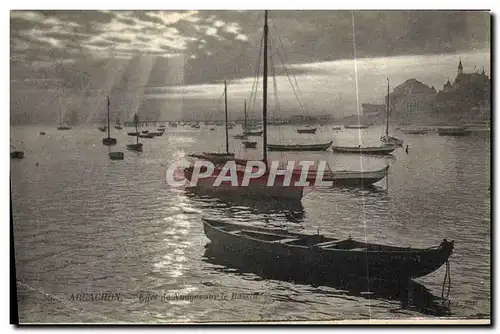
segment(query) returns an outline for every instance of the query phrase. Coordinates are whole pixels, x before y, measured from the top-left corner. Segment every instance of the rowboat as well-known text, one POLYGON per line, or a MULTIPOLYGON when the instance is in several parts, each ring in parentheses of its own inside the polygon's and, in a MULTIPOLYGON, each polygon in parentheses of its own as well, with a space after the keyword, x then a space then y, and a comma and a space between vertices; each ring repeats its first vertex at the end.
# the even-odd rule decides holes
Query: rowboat
POLYGON ((392 144, 388 144, 386 145, 374 147, 360 147, 362 146, 355 147, 333 146, 332 145, 332 150, 336 152, 345 153, 371 154, 388 154, 395 150, 396 149, 396 145, 392 144))
MULTIPOLYGON (((340 185, 345 186, 368 186, 373 184, 377 182, 386 177, 389 169, 389 165, 379 170, 371 171, 354 171, 344 170, 332 171, 331 169, 325 170, 322 179, 324 181, 332 181, 334 186, 340 185)), ((317 171, 313 170, 310 170, 308 176, 307 181, 312 183, 316 181, 317 171)))
POLYGON ((14 151, 10 152, 10 157, 13 159, 23 159, 24 157, 24 152, 22 151, 14 151))
POLYGON ((286 145, 272 144, 268 144, 267 147, 270 151, 325 151, 330 147, 333 142, 333 141, 328 142, 330 143, 316 144, 310 144, 302 145, 298 144, 286 145))
POLYGON ((306 128, 304 129, 297 129, 297 133, 304 134, 314 134, 316 132, 317 128, 306 128))
POLYGON ((447 262, 453 251, 454 241, 443 240, 439 246, 423 248, 398 247, 357 241, 351 238, 343 240, 328 236, 318 234, 312 235, 288 232, 283 230, 262 228, 229 223, 218 220, 202 218, 205 235, 215 245, 236 256, 247 256, 252 258, 255 264, 265 267, 278 267, 290 272, 320 272, 330 277, 361 277, 378 280, 397 281, 402 282, 411 279, 425 276, 435 271, 447 262))

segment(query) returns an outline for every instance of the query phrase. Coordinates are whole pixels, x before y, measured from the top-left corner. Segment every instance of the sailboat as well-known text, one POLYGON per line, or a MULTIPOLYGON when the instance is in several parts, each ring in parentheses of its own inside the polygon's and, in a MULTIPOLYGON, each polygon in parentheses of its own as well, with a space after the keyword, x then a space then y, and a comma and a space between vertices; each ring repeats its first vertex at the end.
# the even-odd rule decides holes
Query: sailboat
POLYGON ((134 120, 136 131, 136 144, 127 144, 126 147, 129 150, 140 152, 142 152, 143 148, 143 144, 139 142, 139 135, 138 126, 139 118, 137 114, 134 115, 134 120))
POLYGON ((64 124, 63 120, 62 109, 60 111, 60 124, 57 128, 57 130, 70 130, 71 128, 71 127, 65 124, 64 124))
MULTIPOLYGON (((247 119, 247 115, 246 100, 244 100, 244 123, 242 127, 245 132, 248 128, 247 119)), ((243 134, 239 134, 234 136, 235 139, 247 139, 248 137, 248 135, 244 133, 243 134)))
POLYGON ((120 130, 124 128, 121 125, 119 115, 118 113, 116 124, 114 127, 115 129, 120 130))
MULTIPOLYGON (((227 194, 233 196, 251 197, 260 199, 265 198, 277 198, 295 201, 300 201, 303 196, 304 191, 304 187, 296 184, 301 178, 300 173, 293 173, 289 176, 285 176, 286 173, 281 173, 271 174, 269 167, 267 149, 267 106, 268 66, 268 14, 265 10, 265 19, 263 37, 263 107, 262 111, 263 119, 263 161, 266 167, 265 173, 258 177, 250 179, 248 185, 243 185, 242 180, 247 172, 247 167, 239 165, 235 158, 238 185, 234 185, 229 181, 224 181, 218 185, 214 185, 220 173, 226 176, 227 172, 223 166, 216 166, 213 173, 209 176, 198 180, 195 187, 199 190, 212 193, 227 194), (268 181, 272 182, 269 186, 268 181)), ((187 179, 191 180, 194 169, 194 165, 184 169, 185 175, 187 179)), ((285 172, 281 170, 277 172, 285 172)))
POLYGON ((244 118, 243 132, 242 136, 260 136, 263 134, 263 130, 259 130, 255 123, 249 124, 248 121, 246 103, 246 99, 244 102, 244 114, 245 120, 244 118))
POLYGON ((386 128, 385 135, 380 138, 381 142, 390 144, 394 144, 398 146, 402 146, 403 144, 403 140, 398 139, 394 137, 389 136, 388 131, 389 133, 389 113, 390 105, 389 100, 390 96, 389 83, 389 79, 387 79, 388 86, 387 87, 387 95, 386 116, 386 128))
POLYGON ((111 138, 110 135, 110 100, 108 95, 107 97, 107 132, 108 136, 102 140, 103 144, 108 146, 115 145, 116 145, 117 141, 116 138, 111 138))
POLYGON ((98 127, 98 129, 102 132, 106 132, 107 130, 106 121, 104 117, 103 120, 103 124, 98 127))
POLYGON ((201 154, 190 154, 189 156, 206 160, 210 161, 214 163, 225 163, 226 161, 234 159, 235 155, 229 152, 228 129, 228 120, 227 97, 227 83, 228 82, 224 81, 224 86, 225 108, 225 136, 226 152, 221 153, 211 152, 204 152, 201 154))

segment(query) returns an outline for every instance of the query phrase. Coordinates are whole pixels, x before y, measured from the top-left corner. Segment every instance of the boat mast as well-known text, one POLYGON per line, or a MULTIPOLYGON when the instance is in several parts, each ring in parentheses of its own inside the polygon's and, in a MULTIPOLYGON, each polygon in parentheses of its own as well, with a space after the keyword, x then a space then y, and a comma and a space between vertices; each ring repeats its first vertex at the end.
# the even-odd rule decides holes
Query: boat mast
POLYGON ((109 96, 107 96, 107 128, 108 138, 110 138, 110 103, 109 96))
POLYGON ((138 146, 139 142, 139 137, 138 124, 138 120, 139 122, 137 114, 135 114, 134 117, 136 133, 136 143, 138 146))
POLYGON ((244 130, 248 129, 247 128, 247 115, 246 104, 246 100, 244 100, 244 130))
POLYGON ((267 60, 268 56, 268 22, 267 24, 268 18, 268 14, 266 9, 265 13, 264 36, 264 51, 263 55, 264 59, 263 64, 263 159, 267 166, 267 96, 268 72, 267 74, 268 68, 267 60))
POLYGON ((386 114, 386 136, 388 136, 389 124, 389 79, 387 78, 388 85, 387 86, 387 97, 386 114))
POLYGON ((226 153, 229 153, 229 149, 228 134, 228 120, 227 101, 227 83, 225 79, 224 84, 224 88, 225 106, 225 122, 226 148, 226 153))

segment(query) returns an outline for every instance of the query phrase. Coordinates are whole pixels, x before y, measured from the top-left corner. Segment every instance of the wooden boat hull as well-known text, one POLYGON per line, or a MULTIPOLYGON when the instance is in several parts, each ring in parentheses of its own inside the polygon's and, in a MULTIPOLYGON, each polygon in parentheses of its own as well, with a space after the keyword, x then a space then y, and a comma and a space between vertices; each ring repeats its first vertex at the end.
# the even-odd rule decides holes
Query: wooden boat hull
MULTIPOLYGON (((327 170, 324 172, 322 180, 325 181, 332 181, 334 186, 366 186, 371 185, 381 180, 386 177, 388 172, 389 166, 382 169, 374 171, 331 171, 327 170)), ((316 171, 310 171, 308 176, 307 181, 313 183, 316 179, 316 171)))
POLYGON ((261 136, 263 134, 263 130, 259 131, 244 131, 243 135, 248 136, 261 136))
POLYGON ((312 128, 314 129, 297 129, 297 133, 304 134, 314 134, 316 132, 317 128, 312 128))
POLYGON ((68 126, 60 126, 56 128, 58 129, 56 130, 62 130, 62 131, 66 130, 70 130, 72 128, 68 126))
POLYGON ((336 146, 332 146, 332 150, 335 152, 344 153, 368 154, 389 154, 395 150, 397 146, 393 145, 389 146, 388 144, 388 146, 376 147, 348 147, 336 146))
POLYGON ((333 142, 332 140, 331 142, 323 144, 303 145, 275 145, 271 144, 267 145, 268 150, 271 151, 325 151, 330 147, 333 142))
MULTIPOLYGON (((290 185, 283 185, 284 177, 277 175, 273 186, 267 186, 269 174, 265 174, 258 178, 250 180, 248 186, 241 186, 243 177, 243 171, 238 171, 238 186, 233 186, 229 181, 223 181, 219 186, 214 186, 217 176, 217 170, 212 176, 198 180, 196 185, 190 186, 203 193, 227 195, 242 197, 265 198, 275 198, 300 201, 303 196, 304 187, 292 185, 299 180, 300 175, 294 175, 291 180, 290 185)), ((191 180, 193 169, 193 167, 188 167, 184 169, 184 175, 187 180, 191 180)))
POLYGON ((455 129, 451 129, 441 128, 437 130, 439 136, 466 136, 470 135, 472 131, 469 129, 463 128, 455 129))
POLYGON ((103 138, 102 142, 103 144, 104 145, 109 146, 116 145, 117 143, 117 142, 116 138, 113 138, 109 137, 107 138, 103 138))
POLYGON ((256 264, 268 267, 278 267, 291 272, 319 272, 331 277, 341 277, 350 276, 380 280, 401 281, 425 276, 433 272, 442 266, 453 252, 454 242, 443 241, 439 246, 423 249, 394 247, 360 242, 350 239, 340 240, 319 235, 310 235, 232 224, 203 218, 204 233, 211 242, 236 256, 251 257, 256 264), (320 246, 321 241, 330 245, 320 246))
POLYGON ((128 132, 127 135, 131 136, 135 136, 134 137, 139 135, 139 133, 137 132, 128 132))
POLYGON ((10 152, 10 157, 13 159, 23 159, 24 157, 24 152, 22 151, 12 151, 14 152, 10 152))
POLYGON ((143 144, 141 143, 137 144, 127 144, 126 147, 129 150, 138 152, 142 152, 143 150, 143 144))
POLYGON ((122 152, 110 152, 109 155, 110 159, 113 160, 124 160, 124 153, 122 152))
POLYGON ((397 138, 389 136, 384 136, 380 138, 381 142, 389 144, 393 144, 397 146, 402 146, 404 142, 401 140, 397 138))

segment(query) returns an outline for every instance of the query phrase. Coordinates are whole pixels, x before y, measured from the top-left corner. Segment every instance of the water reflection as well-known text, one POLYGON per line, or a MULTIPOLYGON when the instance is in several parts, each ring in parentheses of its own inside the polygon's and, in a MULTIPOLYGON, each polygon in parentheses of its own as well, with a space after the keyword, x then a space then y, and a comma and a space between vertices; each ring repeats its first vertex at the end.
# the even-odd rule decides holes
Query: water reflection
POLYGON ((257 265, 251 256, 238 256, 233 253, 229 254, 214 244, 207 243, 202 261, 219 266, 212 269, 223 274, 231 273, 240 275, 248 279, 248 273, 257 275, 256 280, 266 279, 290 282, 296 284, 308 285, 315 288, 314 292, 322 295, 335 297, 344 296, 362 297, 363 299, 397 301, 401 309, 414 311, 433 316, 447 316, 451 314, 449 306, 444 300, 433 294, 425 287, 419 283, 412 281, 403 284, 399 284, 376 281, 369 281, 352 278, 346 279, 335 278, 332 276, 310 271, 292 272, 284 270, 278 267, 264 267, 257 265), (329 291, 323 287, 332 288, 336 291, 329 291))
POLYGON ((212 210, 217 210, 217 215, 234 218, 239 221, 245 221, 258 219, 264 220, 268 226, 281 226, 291 224, 301 225, 306 217, 306 213, 303 204, 297 201, 285 201, 277 199, 270 199, 262 200, 219 194, 217 196, 201 194, 195 190, 186 189, 186 197, 193 201, 193 206, 202 207, 207 215, 212 210))

